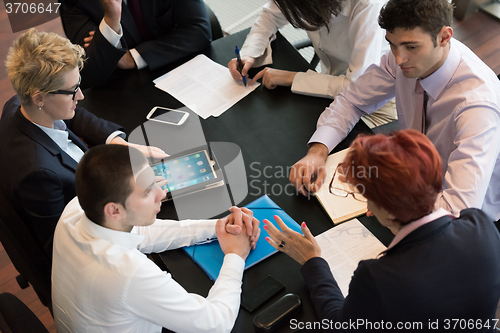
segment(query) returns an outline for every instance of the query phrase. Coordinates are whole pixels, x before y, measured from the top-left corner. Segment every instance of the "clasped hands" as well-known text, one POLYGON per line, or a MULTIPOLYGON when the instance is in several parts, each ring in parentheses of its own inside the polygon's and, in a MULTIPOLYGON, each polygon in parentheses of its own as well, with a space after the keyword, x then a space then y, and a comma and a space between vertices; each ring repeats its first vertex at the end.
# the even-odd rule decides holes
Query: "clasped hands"
MULTIPOLYGON (((288 71, 270 68, 266 67, 254 76, 252 80, 250 81, 249 86, 253 85, 256 81, 262 78, 262 83, 265 87, 269 89, 273 89, 279 86, 291 86, 294 78, 297 73, 295 72, 288 71)), ((241 58, 242 65, 241 74, 238 70, 238 63, 236 58, 232 59, 228 64, 228 67, 233 79, 241 81, 243 76, 248 76, 248 71, 254 65, 255 59, 246 55, 241 58)))
POLYGON ((244 261, 252 249, 255 249, 255 247, 260 235, 259 220, 253 217, 253 213, 251 210, 244 207, 241 208, 234 206, 229 209, 231 214, 218 220, 216 224, 216 232, 219 243, 224 254, 233 253, 238 254, 244 261))

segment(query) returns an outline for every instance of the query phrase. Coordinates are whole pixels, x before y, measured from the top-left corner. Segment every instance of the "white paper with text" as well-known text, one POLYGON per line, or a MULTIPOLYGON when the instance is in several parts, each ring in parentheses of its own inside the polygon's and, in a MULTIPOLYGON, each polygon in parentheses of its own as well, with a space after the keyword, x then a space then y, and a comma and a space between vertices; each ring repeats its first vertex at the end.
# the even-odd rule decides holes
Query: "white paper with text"
POLYGON ((250 87, 245 87, 242 82, 238 82, 233 79, 228 68, 216 63, 204 55, 199 55, 173 70, 154 80, 156 87, 168 93, 185 105, 194 105, 193 110, 201 117, 205 119, 211 116, 218 117, 241 99, 257 88, 261 84, 257 83, 250 87))
POLYGON ((356 219, 353 220, 340 224, 315 237, 321 249, 323 258, 328 262, 331 271, 345 297, 348 293, 348 288, 353 274, 358 265, 359 261, 367 259, 374 259, 387 248, 364 226, 356 219))

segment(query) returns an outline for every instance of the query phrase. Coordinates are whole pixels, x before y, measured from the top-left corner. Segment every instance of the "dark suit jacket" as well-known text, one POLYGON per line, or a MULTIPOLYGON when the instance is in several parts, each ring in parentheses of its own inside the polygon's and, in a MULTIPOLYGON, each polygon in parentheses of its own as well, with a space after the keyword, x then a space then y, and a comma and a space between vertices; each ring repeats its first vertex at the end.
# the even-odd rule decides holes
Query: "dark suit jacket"
MULTIPOLYGON (((43 131, 24 117, 21 112, 19 99, 15 96, 5 104, 0 122, 0 189, 3 193, 3 197, 10 198, 10 202, 1 204, 11 204, 21 219, 26 222, 29 230, 37 237, 51 259, 52 254, 52 240, 56 224, 66 204, 75 197, 75 174, 77 162, 66 153, 43 131)), ((104 143, 109 135, 118 130, 123 130, 120 126, 99 118, 82 108, 77 107, 73 119, 65 121, 68 129, 70 139, 85 152, 89 148, 78 138, 80 137, 90 146, 104 143)))
POLYGON ((118 62, 128 49, 135 48, 146 62, 149 68, 153 70, 185 57, 199 52, 209 46, 211 39, 210 24, 203 0, 155 0, 141 1, 142 12, 146 26, 153 40, 147 41, 141 41, 135 22, 126 5, 122 2, 122 10, 121 23, 123 32, 122 49, 118 49, 109 43, 100 32, 98 27, 104 16, 104 12, 99 0, 61 0, 61 16, 65 32, 71 41, 82 46, 90 31, 96 31, 93 39, 86 51, 89 59, 81 73, 83 87, 95 86, 104 84, 115 70, 118 62))
MULTIPOLYGON (((413 329, 417 332, 460 331, 459 326, 452 330, 454 322, 449 322, 450 329, 446 329, 446 320, 465 319, 481 320, 481 324, 486 324, 488 319, 494 318, 500 295, 500 236, 493 223, 487 215, 476 209, 464 209, 458 219, 443 217, 414 230, 379 259, 361 261, 352 278, 349 288, 349 294, 345 300, 326 262, 321 258, 310 259, 301 268, 317 313, 320 318, 341 322, 362 319, 377 323, 391 321, 395 330, 397 322, 422 322, 423 329, 413 329), (429 321, 434 322, 438 320, 439 330, 432 330, 428 328, 429 321)), ((494 322, 490 321, 490 329, 473 328, 474 332, 494 332, 494 322)), ((367 326, 359 326, 360 331, 366 330, 367 326)))

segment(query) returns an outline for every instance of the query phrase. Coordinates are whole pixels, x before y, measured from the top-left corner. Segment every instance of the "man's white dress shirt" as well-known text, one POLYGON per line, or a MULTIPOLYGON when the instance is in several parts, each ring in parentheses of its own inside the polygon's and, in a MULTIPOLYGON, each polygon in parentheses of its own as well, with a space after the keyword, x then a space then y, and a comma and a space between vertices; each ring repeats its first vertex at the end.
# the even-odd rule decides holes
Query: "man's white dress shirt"
MULTIPOLYGON (((334 97, 362 74, 368 66, 374 63, 378 64, 381 56, 389 50, 389 46, 385 38, 385 31, 378 26, 378 17, 380 10, 387 0, 344 0, 340 14, 332 17, 329 23, 329 30, 324 26, 318 31, 306 31, 312 42, 313 46, 321 61, 322 74, 310 70, 305 73, 298 73, 295 77, 291 88, 294 93, 323 97, 334 97)), ((253 26, 241 50, 241 54, 256 58, 255 67, 272 63, 270 41, 274 40, 276 31, 288 23, 286 18, 272 0, 263 6, 262 12, 253 26)))
MULTIPOLYGON (((495 220, 500 219, 500 162, 499 158, 500 142, 500 82, 492 70, 486 65, 469 49, 454 38, 450 42, 450 52, 444 64, 435 73, 419 81, 429 97, 427 107, 427 136, 434 144, 442 159, 444 174, 444 189, 438 196, 435 208, 442 207, 457 216, 463 208, 481 208, 495 220)), ((318 142, 323 143, 331 150, 347 135, 362 115, 373 112, 395 96, 400 129, 411 128, 415 111, 415 91, 416 79, 405 78, 393 55, 390 51, 382 57, 380 65, 373 65, 355 82, 348 86, 320 116, 316 131, 308 143, 318 142)))
POLYGON ((54 237, 54 248, 52 274, 52 300, 57 332, 114 332, 118 333, 159 332, 165 327, 176 332, 230 332, 238 315, 244 260, 236 254, 226 254, 219 277, 206 298, 189 293, 176 282, 169 273, 164 272, 143 253, 160 252, 204 241, 215 236, 215 220, 185 221, 157 220, 153 225, 146 227, 134 227, 131 233, 116 231, 95 224, 86 217, 80 206, 76 197, 66 207, 57 225, 54 237))

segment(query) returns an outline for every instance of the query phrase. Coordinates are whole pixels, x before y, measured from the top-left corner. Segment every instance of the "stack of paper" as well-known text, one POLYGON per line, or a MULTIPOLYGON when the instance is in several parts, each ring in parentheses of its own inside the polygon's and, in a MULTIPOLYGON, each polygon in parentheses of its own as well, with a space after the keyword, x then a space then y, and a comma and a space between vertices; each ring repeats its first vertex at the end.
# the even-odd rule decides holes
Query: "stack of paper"
POLYGON ((168 93, 185 105, 189 105, 191 109, 204 119, 210 116, 219 116, 244 97, 257 88, 260 84, 256 83, 252 86, 245 87, 243 83, 235 81, 229 72, 228 68, 214 62, 204 55, 199 55, 173 70, 154 80, 156 87, 168 93))
MULTIPOLYGON (((320 189, 314 194, 319 201, 332 220, 334 224, 336 224, 366 213, 367 209, 367 204, 368 203, 356 200, 350 193, 347 197, 338 196, 330 193, 329 188, 337 166, 343 161, 347 153, 348 149, 345 149, 329 156, 326 161, 326 169, 327 175, 320 189)), ((338 185, 347 190, 353 190, 346 183, 338 185)), ((352 166, 346 166, 343 168, 350 172, 354 170, 346 169, 352 166)), ((358 169, 353 171, 358 173, 358 169)), ((338 172, 335 177, 336 179, 338 176, 338 172)))
POLYGON ((356 219, 339 225, 315 237, 322 251, 322 256, 328 263, 331 271, 345 297, 348 293, 348 288, 353 274, 358 265, 359 261, 363 260, 376 258, 386 247, 367 229, 356 219))

